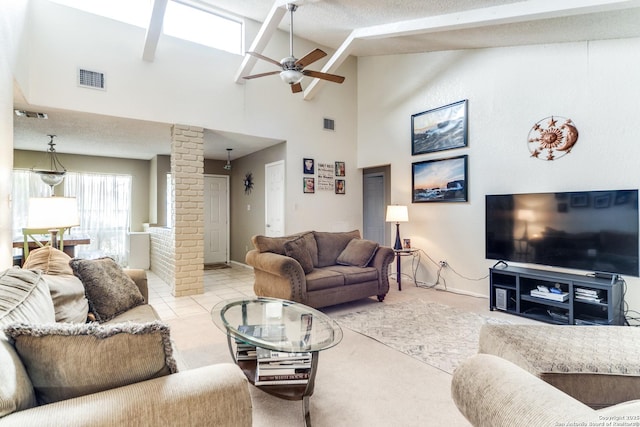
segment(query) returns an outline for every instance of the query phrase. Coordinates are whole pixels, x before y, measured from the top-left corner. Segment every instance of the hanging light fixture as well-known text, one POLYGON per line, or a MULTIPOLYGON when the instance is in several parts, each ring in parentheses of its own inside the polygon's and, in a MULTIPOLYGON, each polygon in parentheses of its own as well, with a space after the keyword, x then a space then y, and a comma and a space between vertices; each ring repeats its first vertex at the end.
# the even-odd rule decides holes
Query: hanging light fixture
POLYGON ((54 139, 57 135, 47 135, 50 137, 49 148, 47 151, 49 159, 49 170, 32 170, 38 174, 43 182, 51 187, 52 195, 53 193, 53 187, 61 183, 63 180, 66 173, 66 169, 59 160, 56 153, 54 139))
POLYGON ((227 163, 222 167, 226 170, 231 170, 230 153, 232 150, 231 148, 227 148, 227 163))

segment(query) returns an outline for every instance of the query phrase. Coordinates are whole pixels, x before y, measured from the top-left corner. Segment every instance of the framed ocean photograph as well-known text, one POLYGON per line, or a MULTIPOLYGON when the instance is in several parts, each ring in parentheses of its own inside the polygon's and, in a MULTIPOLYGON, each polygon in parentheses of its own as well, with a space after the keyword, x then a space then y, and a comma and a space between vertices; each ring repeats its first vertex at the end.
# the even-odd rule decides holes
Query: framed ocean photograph
POLYGON ((411 115, 412 155, 448 150, 467 146, 467 100, 462 100, 457 102, 420 113, 411 115))
POLYGON ((412 203, 431 202, 466 202, 468 191, 467 164, 468 155, 463 155, 455 157, 417 162, 412 164, 412 203))

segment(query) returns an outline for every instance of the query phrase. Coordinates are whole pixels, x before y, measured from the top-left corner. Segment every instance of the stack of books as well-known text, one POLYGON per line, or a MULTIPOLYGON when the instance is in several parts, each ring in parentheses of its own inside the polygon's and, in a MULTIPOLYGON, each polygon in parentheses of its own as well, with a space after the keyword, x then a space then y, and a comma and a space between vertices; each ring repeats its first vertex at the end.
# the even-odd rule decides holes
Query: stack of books
MULTIPOLYGON (((286 340, 285 327, 283 324, 271 324, 269 325, 242 325, 238 326, 238 331, 244 334, 263 339, 268 341, 277 342, 286 340)), ((236 360, 239 361, 256 360, 257 356, 256 346, 244 342, 240 339, 236 338, 236 360)))
POLYGON ((557 293, 549 291, 543 291, 535 289, 530 290, 530 295, 534 297, 546 299, 555 301, 564 302, 568 300, 568 292, 557 293))
POLYGON ((310 352, 290 353, 266 349, 259 347, 256 349, 257 355, 256 375, 254 385, 281 385, 306 384, 310 377, 312 356, 310 352))
POLYGON ((575 301, 595 302, 599 303, 603 301, 601 294, 601 290, 586 288, 579 288, 579 287, 575 289, 575 301))

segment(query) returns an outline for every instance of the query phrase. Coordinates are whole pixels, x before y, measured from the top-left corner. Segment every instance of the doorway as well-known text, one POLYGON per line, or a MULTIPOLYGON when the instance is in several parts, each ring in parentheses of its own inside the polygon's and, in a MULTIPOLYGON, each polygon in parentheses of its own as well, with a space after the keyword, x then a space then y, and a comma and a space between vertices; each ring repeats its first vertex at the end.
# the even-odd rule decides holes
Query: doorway
POLYGON ((265 164, 265 236, 272 237, 284 236, 285 230, 284 204, 285 196, 285 162, 283 160, 265 164))
POLYGON ((204 175, 204 264, 229 263, 229 223, 228 219, 229 215, 229 176, 208 175, 204 175))
POLYGON ((390 185, 389 181, 390 171, 390 165, 380 167, 364 169, 363 172, 363 238, 377 242, 381 245, 385 246, 389 246, 390 238, 390 226, 385 220, 385 211, 390 199, 390 185))

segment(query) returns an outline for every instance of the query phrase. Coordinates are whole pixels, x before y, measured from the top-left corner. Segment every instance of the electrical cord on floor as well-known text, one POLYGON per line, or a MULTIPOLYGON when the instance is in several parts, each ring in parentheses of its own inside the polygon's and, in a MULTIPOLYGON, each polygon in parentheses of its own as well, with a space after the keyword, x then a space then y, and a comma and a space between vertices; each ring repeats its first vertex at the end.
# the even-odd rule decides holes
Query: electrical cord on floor
POLYGON ((620 308, 622 312, 624 320, 624 324, 627 326, 631 326, 636 327, 640 326, 640 313, 637 311, 629 309, 628 305, 626 301, 627 284, 625 280, 620 277, 618 279, 622 281, 623 289, 623 293, 621 301, 621 306, 620 308), (630 315, 633 314, 633 316, 630 315))

